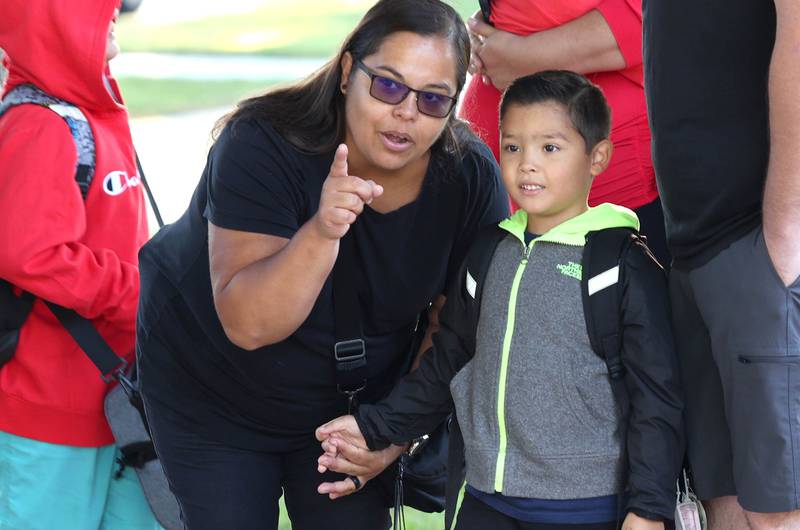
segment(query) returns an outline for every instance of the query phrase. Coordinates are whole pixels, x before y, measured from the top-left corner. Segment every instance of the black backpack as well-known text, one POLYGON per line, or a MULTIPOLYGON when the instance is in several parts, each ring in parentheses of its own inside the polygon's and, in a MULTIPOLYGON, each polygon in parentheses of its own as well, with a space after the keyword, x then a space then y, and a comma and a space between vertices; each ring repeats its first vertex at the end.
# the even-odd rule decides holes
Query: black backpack
MULTIPOLYGON (((75 180, 85 201, 94 175, 96 158, 94 137, 88 120, 79 108, 63 100, 50 96, 34 85, 24 84, 16 87, 7 93, 0 103, 0 118, 13 107, 24 104, 33 104, 47 108, 60 116, 68 125, 77 150, 77 161, 75 173, 75 180)), ((31 293, 23 292, 19 295, 15 295, 14 288, 6 280, 0 279, 0 367, 12 358, 18 345, 20 330, 30 314, 35 298, 31 293)), ((121 364, 119 359, 96 331, 88 320, 82 318, 73 311, 45 301, 51 310, 83 348, 87 339, 78 337, 90 337, 93 350, 101 352, 96 355, 89 355, 107 379, 121 364)), ((159 225, 164 225, 137 157, 138 170, 159 225)))
MULTIPOLYGON (((621 314, 621 289, 623 284, 627 254, 634 245, 639 246, 654 262, 658 263, 646 245, 646 239, 636 231, 630 228, 618 227, 589 232, 586 237, 586 241, 582 255, 582 271, 581 288, 586 325, 591 345, 595 353, 605 361, 612 381, 620 380, 624 374, 621 358, 621 335, 622 331, 621 314)), ((469 269, 485 274, 493 257, 495 249, 502 239, 507 236, 507 232, 496 227, 480 232, 469 252, 468 261, 469 269)), ((476 303, 480 304, 481 288, 479 283, 475 297, 476 303)))

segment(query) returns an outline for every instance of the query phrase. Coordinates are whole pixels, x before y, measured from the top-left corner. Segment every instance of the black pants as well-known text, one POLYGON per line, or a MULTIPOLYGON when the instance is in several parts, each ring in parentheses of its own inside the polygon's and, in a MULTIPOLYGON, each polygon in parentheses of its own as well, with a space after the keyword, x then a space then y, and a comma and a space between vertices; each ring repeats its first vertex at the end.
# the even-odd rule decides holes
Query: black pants
POLYGON ((587 530, 615 530, 616 522, 602 523, 580 524, 571 525, 565 524, 531 523, 519 521, 495 510, 469 493, 465 493, 461 507, 459 511, 455 530, 587 530))
POLYGON ((316 491, 320 482, 341 480, 344 476, 334 473, 318 474, 316 461, 322 450, 314 440, 292 452, 278 454, 258 452, 228 447, 218 442, 202 439, 187 429, 184 417, 154 400, 146 400, 146 412, 156 448, 173 492, 178 498, 186 530, 274 530, 278 527, 279 509, 278 501, 283 492, 293 530, 317 530, 323 528, 357 530, 380 530, 390 528, 386 494, 377 480, 367 483, 361 492, 333 501, 316 491))

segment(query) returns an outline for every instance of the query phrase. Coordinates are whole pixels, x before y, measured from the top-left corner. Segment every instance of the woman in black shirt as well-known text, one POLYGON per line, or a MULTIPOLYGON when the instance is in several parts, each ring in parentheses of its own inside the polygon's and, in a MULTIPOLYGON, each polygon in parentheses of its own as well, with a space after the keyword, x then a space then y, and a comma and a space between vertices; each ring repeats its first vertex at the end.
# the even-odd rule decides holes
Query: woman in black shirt
POLYGON ((507 215, 507 201, 492 154, 454 116, 453 108, 465 80, 470 41, 462 21, 452 8, 437 0, 381 0, 368 12, 343 45, 337 57, 305 81, 243 102, 223 123, 191 205, 181 219, 161 231, 141 252, 142 288, 138 326, 138 360, 142 392, 156 447, 189 529, 276 528, 282 491, 295 530, 314 529, 327 525, 369 530, 388 527, 387 494, 371 477, 396 459, 403 448, 391 447, 366 464, 373 471, 358 478, 364 489, 334 502, 316 491, 320 481, 341 486, 346 477, 330 471, 319 476, 314 427, 346 412, 349 398, 338 388, 333 348, 337 340, 331 272, 339 256, 340 240, 347 233, 358 308, 352 316, 365 341, 367 363, 359 373, 367 382, 356 398, 371 403, 386 394, 405 367, 419 314, 429 309, 431 323, 451 273, 456 270, 476 230, 507 215))

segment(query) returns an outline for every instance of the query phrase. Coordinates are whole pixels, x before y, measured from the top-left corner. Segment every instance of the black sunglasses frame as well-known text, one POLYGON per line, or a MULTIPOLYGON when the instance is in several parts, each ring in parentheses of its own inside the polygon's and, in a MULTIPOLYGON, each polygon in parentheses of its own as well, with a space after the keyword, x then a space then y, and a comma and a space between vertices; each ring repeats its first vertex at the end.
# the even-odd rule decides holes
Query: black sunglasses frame
POLYGON ((397 105, 403 102, 411 92, 415 93, 417 110, 422 114, 432 117, 441 119, 445 118, 451 113, 457 102, 457 96, 453 97, 438 93, 422 90, 413 89, 404 83, 373 71, 360 60, 356 59, 354 63, 356 67, 370 77, 370 88, 369 90, 370 96, 377 100, 390 105, 397 105), (378 78, 386 79, 403 87, 407 90, 399 101, 392 103, 379 98, 373 94, 373 87, 375 79, 378 78), (444 115, 437 115, 426 112, 420 107, 420 103, 419 94, 430 94, 450 100, 450 107, 444 115))

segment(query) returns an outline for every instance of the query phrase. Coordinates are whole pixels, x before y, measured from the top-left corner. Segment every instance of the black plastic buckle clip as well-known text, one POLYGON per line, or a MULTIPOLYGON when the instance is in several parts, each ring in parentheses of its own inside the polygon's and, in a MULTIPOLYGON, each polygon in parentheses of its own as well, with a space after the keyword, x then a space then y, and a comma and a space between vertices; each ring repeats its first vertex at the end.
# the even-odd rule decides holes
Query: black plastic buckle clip
POLYGON ((129 363, 125 359, 121 359, 121 364, 111 372, 107 374, 101 374, 101 378, 105 383, 109 383, 115 380, 119 381, 122 379, 127 379, 125 374, 129 365, 129 363))
POLYGON ((365 341, 361 338, 337 342, 334 346, 334 355, 336 367, 341 382, 337 384, 337 391, 342 394, 346 395, 348 399, 348 414, 352 413, 357 405, 356 402, 356 395, 366 387, 366 382, 364 371, 367 361, 366 356, 365 341), (354 382, 360 379, 358 383, 354 382))
POLYGON ((349 371, 366 365, 366 358, 365 343, 363 339, 354 339, 350 340, 337 342, 334 346, 334 356, 337 366, 337 370, 344 371, 349 371))
POLYGON ((363 339, 353 339, 351 340, 337 342, 334 346, 334 356, 337 362, 349 362, 365 358, 365 343, 363 339))

